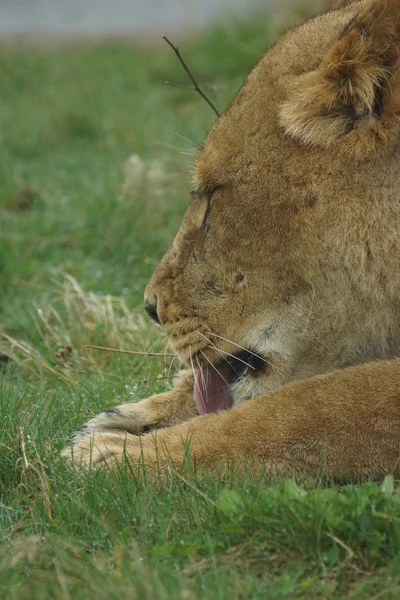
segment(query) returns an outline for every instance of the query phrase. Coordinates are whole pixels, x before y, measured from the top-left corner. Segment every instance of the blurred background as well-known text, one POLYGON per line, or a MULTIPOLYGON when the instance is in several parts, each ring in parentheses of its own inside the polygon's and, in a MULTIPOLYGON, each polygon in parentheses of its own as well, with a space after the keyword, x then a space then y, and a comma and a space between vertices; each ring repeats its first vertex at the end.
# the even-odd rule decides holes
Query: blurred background
POLYGON ((159 34, 167 31, 198 30, 216 22, 226 22, 245 17, 252 13, 269 12, 276 19, 300 19, 312 12, 317 12, 327 4, 326 0, 305 0, 301 2, 293 0, 70 0, 0 0, 0 36, 75 35, 94 35, 159 34))
POLYGON ((61 34, 135 33, 156 32, 166 29, 178 30, 184 28, 194 28, 203 27, 218 19, 236 17, 242 15, 260 4, 260 0, 87 0, 12 0, 0 0, 0 33, 5 34, 36 34, 40 33, 61 34))

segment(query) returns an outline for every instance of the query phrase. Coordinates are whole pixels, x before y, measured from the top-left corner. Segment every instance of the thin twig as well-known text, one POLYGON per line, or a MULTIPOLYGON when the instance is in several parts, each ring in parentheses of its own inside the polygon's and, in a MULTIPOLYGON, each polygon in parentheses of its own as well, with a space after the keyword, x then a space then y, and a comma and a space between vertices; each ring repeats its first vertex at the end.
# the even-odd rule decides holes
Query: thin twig
POLYGON ((159 357, 174 357, 174 354, 164 353, 144 352, 123 350, 106 347, 99 346, 93 345, 84 345, 83 347, 88 349, 92 349, 111 352, 140 356, 159 357))
POLYGON ((165 81, 165 84, 175 88, 187 91, 196 91, 198 90, 194 87, 190 87, 173 83, 169 81, 165 81))
POLYGON ((219 118, 221 116, 218 110, 201 89, 194 78, 192 74, 181 55, 179 48, 172 43, 164 34, 162 37, 169 45, 172 48, 183 67, 193 84, 195 88, 185 88, 169 82, 165 82, 166 84, 183 89, 197 91, 214 111, 219 118))

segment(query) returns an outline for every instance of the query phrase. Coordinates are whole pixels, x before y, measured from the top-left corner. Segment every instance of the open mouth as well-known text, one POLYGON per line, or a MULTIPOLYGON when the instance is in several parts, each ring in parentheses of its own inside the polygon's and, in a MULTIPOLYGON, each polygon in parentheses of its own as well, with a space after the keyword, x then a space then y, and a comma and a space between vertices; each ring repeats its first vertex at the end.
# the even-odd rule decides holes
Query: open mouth
POLYGON ((249 376, 257 376, 260 372, 265 370, 267 363, 260 355, 250 350, 243 350, 235 355, 229 356, 222 362, 204 369, 197 371, 194 384, 194 398, 197 410, 200 415, 217 412, 223 410, 229 409, 233 406, 232 385, 242 378, 249 376))

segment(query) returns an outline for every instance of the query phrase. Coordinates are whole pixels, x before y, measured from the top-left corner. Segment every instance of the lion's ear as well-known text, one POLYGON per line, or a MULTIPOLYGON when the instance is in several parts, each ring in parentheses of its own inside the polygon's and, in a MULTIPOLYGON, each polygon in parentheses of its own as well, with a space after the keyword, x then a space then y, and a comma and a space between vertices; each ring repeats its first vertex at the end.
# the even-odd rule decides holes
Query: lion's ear
POLYGON ((363 9, 350 23, 340 37, 327 52, 316 70, 297 77, 281 109, 281 123, 290 135, 308 144, 325 147, 340 144, 342 149, 361 158, 396 140, 400 129, 400 0, 376 0, 363 9))

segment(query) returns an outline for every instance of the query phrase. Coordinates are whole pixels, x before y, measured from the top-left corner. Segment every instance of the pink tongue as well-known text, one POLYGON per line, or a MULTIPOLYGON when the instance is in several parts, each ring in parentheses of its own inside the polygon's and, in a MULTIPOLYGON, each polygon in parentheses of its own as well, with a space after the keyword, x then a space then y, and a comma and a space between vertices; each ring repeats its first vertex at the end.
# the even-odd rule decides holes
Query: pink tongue
POLYGON ((218 373, 215 369, 205 370, 201 373, 197 371, 194 386, 194 398, 197 409, 200 415, 221 411, 232 407, 233 403, 230 393, 229 385, 227 383, 229 371, 229 365, 224 365, 218 368, 218 373))

